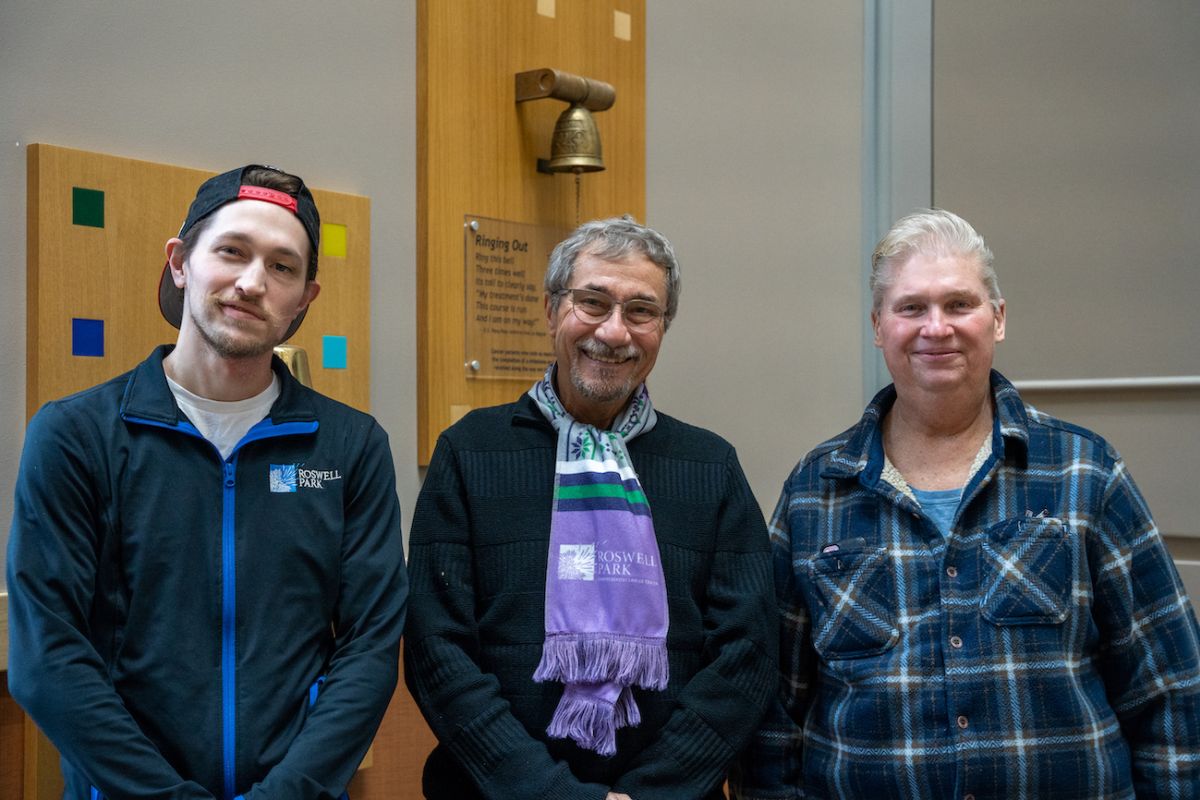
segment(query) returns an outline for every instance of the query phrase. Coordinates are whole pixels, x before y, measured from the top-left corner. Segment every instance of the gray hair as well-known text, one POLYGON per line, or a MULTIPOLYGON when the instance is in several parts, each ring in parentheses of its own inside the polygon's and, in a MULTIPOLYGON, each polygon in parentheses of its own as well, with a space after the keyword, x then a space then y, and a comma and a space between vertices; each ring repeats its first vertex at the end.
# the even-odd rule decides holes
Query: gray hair
POLYGON ((898 220, 876 246, 871 259, 870 287, 873 301, 873 313, 879 312, 886 289, 890 286, 894 269, 916 254, 934 257, 954 256, 979 263, 983 282, 994 309, 998 311, 1002 299, 993 262, 993 255, 983 239, 967 221, 949 211, 932 208, 917 211, 898 220))
POLYGON ((590 221, 579 226, 552 251, 543 286, 551 299, 551 307, 557 310, 563 292, 570 287, 575 265, 580 255, 587 253, 604 260, 621 260, 634 253, 644 257, 665 271, 667 290, 664 330, 669 326, 677 311, 681 286, 679 265, 672 244, 657 231, 640 224, 630 215, 590 221))

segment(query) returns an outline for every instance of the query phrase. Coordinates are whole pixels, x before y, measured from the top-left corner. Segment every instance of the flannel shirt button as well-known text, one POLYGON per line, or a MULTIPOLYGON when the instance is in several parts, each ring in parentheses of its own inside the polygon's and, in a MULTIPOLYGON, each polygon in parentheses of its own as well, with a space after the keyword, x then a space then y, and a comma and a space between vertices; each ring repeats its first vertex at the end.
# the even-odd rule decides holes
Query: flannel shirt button
POLYGON ((968 718, 964 715, 959 715, 956 720, 957 724, 960 729, 966 729, 969 724, 968 718))
POLYGON ((946 569, 946 575, 951 578, 956 578, 958 575, 958 569, 954 566, 948 566, 946 569))
POLYGON ((960 648, 964 645, 960 636, 955 635, 950 637, 950 643, 952 647, 956 648, 960 648))

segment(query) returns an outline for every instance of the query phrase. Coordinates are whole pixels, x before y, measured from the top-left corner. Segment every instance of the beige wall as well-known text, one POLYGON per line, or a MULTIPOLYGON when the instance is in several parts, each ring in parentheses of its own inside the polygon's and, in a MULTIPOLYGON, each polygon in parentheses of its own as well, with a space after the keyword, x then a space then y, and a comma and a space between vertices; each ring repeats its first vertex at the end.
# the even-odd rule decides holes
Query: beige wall
MULTIPOLYGON (((677 242, 686 276, 681 315, 668 335, 651 386, 663 410, 721 432, 736 445, 760 501, 769 513, 786 473, 809 447, 855 421, 862 405, 864 326, 861 313, 863 6, 858 3, 797 3, 784 0, 658 2, 648 3, 647 110, 648 220, 677 242)), ((210 169, 261 159, 296 170, 319 187, 368 195, 372 201, 372 406, 391 436, 406 524, 420 483, 415 461, 415 144, 414 4, 219 1, 199 4, 118 1, 96 5, 11 0, 0 4, 0 127, 0 337, 0 539, 5 538, 24 424, 25 144, 37 141, 210 169)), ((978 218, 1006 264, 1028 264, 1028 278, 1011 275, 1004 284, 1014 304, 1010 353, 1032 340, 1085 353, 1097 334, 1035 320, 1061 314, 1070 284, 1039 295, 1042 280, 1065 266, 1088 267, 1095 253, 1127 244, 1111 231, 1035 265, 1019 246, 1031 230, 1057 231, 1064 207, 1110 212, 1089 185, 1081 197, 1070 181, 1044 181, 1036 168, 1019 173, 987 159, 995 178, 969 200, 952 185, 979 186, 963 169, 979 161, 977 143, 1017 133, 1006 121, 968 116, 937 127, 937 199, 978 218), (1044 213, 1021 215, 1031 187, 1052 202, 1044 213), (1005 200, 987 201, 992 189, 1009 190, 1005 200)), ((943 39, 962 40, 976 26, 980 51, 1055 52, 1054 60, 1020 79, 1019 86, 1038 86, 1044 73, 1064 72, 1084 91, 1094 75, 1095 49, 1087 35, 1075 35, 1075 52, 1054 42, 1046 24, 1024 29, 989 16, 996 3, 938 4, 937 25, 943 39), (957 23, 943 6, 962 9, 957 23)), ((1144 424, 1095 424, 1123 449, 1170 533, 1185 532, 1191 516, 1171 499, 1183 471, 1162 473, 1138 450, 1142 440, 1188 442, 1170 433, 1170 420, 1197 416, 1162 399, 1136 416, 1168 427, 1143 438, 1144 424)), ((1154 135, 1114 140, 1127 167, 1122 186, 1166 213, 1178 209, 1160 198, 1163 186, 1194 203, 1199 181, 1177 177, 1140 149, 1166 141, 1150 98, 1134 106, 1154 135)), ((1194 12, 1141 47, 1157 53, 1164 39, 1187 46, 1166 99, 1171 124, 1195 119, 1197 19, 1194 12)), ((1138 310, 1128 335, 1163 342, 1195 342, 1194 313, 1168 334, 1143 297, 1140 283, 1101 295, 1121 321, 1126 299, 1138 310)), ((1002 92, 1003 76, 945 61, 939 44, 937 91, 976 95, 972 82, 1002 92)), ((1164 299, 1196 308, 1192 266, 1122 249, 1123 262, 1184 276, 1164 299)), ((1090 106, 1050 105, 1041 133, 1052 134, 1076 111, 1089 123, 1090 106)), ((1112 0, 1113 24, 1143 32, 1158 19, 1117 13, 1133 6, 1112 0)), ((1076 179, 1115 159, 1103 150, 1073 161, 1076 179)), ((1115 50, 1137 63, 1137 37, 1125 37, 1115 50)), ((1160 3, 1183 14, 1191 0, 1160 3)), ((1196 372, 1196 348, 1179 348, 1196 372)))
MULTIPOLYGON (((862 13, 856 4, 710 3, 651 3, 648 15, 648 217, 678 243, 686 274, 682 314, 667 339, 653 382, 656 401, 669 413, 714 428, 735 442, 763 506, 772 507, 785 474, 809 446, 853 421, 861 400, 858 252, 862 13)), ((144 3, 121 0, 94 7, 19 1, 0 4, 0 250, 4 292, 0 294, 0 453, 0 518, 5 539, 24 424, 25 144, 36 141, 215 170, 262 159, 300 172, 314 186, 368 195, 372 201, 372 407, 391 437, 406 525, 420 484, 415 459, 415 124, 414 4, 289 2, 144 3)))
MULTIPOLYGON (((995 253, 1001 287, 1008 302, 1008 338, 999 351, 997 366, 1013 380, 1200 375, 1200 282, 1196 278, 1200 212, 1200 10, 1193 0, 1130 3, 1123 0, 1069 0, 1040 4, 1009 4, 974 0, 935 3, 934 48, 934 201, 976 222, 995 253)), ((1200 598, 1200 526, 1195 511, 1197 479, 1191 456, 1200 437, 1200 389, 1029 393, 1026 398, 1043 410, 1100 432, 1120 450, 1146 496, 1193 596, 1200 598)))
POLYGON ((859 247, 861 220, 860 179, 863 10, 856 3, 730 2, 707 0, 689 3, 648 3, 647 172, 647 218, 677 245, 684 285, 679 316, 667 335, 650 384, 655 403, 666 412, 719 432, 734 444, 761 505, 771 513, 787 473, 810 447, 851 425, 862 409, 862 335, 859 247))

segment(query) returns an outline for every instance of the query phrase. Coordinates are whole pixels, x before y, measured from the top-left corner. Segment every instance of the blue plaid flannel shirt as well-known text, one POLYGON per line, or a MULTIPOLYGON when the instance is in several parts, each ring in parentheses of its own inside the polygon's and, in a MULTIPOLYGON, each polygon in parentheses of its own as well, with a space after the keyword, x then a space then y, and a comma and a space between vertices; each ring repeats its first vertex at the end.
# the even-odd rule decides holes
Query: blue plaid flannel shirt
POLYGON ((996 413, 992 455, 970 480, 948 539, 910 498, 880 479, 883 455, 878 424, 896 398, 892 386, 879 393, 856 426, 812 451, 788 478, 771 525, 777 595, 782 620, 780 701, 730 776, 736 798, 1199 798, 1200 792, 1200 636, 1194 611, 1140 493, 1118 454, 1099 436, 1026 407, 1009 381, 992 372, 996 413))

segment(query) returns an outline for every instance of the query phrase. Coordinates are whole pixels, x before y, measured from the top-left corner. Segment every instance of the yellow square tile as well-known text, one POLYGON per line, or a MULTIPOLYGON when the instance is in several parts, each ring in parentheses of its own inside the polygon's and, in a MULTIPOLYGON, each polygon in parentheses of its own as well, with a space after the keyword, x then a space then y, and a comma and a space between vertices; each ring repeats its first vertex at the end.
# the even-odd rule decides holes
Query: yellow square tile
POLYGON ((347 229, 345 225, 329 223, 323 223, 321 232, 322 250, 322 255, 339 258, 345 258, 347 254, 347 229))

